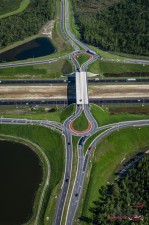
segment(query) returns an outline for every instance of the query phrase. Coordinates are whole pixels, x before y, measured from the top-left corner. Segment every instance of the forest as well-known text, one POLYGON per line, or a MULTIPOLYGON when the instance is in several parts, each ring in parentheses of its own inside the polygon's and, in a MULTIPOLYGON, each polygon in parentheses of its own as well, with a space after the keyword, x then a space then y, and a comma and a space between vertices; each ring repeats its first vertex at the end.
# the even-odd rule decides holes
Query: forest
POLYGON ((99 191, 99 198, 93 202, 94 206, 88 210, 92 213, 92 217, 90 218, 83 216, 79 219, 89 224, 100 225, 129 225, 127 224, 136 225, 140 224, 143 225, 149 225, 149 213, 148 209, 149 201, 149 196, 148 192, 149 188, 149 154, 144 154, 140 161, 136 163, 133 168, 129 169, 127 173, 117 182, 115 182, 111 185, 107 185, 106 187, 102 187, 99 191))
POLYGON ((103 50, 115 52, 120 52, 132 54, 143 55, 149 55, 149 33, 148 29, 149 25, 149 4, 148 0, 111 0, 113 1, 107 0, 105 2, 105 6, 103 0, 93 0, 92 2, 89 0, 72 0, 74 13, 76 22, 79 28, 80 35, 82 40, 99 48, 103 50))
POLYGON ((29 36, 37 34, 41 28, 48 20, 53 19, 54 15, 55 7, 55 1, 53 0, 31 0, 31 2, 27 8, 22 12, 20 13, 0 20, 0 48, 2 48, 9 45, 10 44, 23 39, 29 36))

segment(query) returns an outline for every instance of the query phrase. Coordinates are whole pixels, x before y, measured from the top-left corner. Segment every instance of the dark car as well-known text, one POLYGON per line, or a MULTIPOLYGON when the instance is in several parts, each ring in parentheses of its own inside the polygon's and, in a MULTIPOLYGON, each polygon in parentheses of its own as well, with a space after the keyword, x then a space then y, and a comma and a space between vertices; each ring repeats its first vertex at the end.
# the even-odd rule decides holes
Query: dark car
POLYGON ((68 142, 68 145, 70 145, 70 142, 68 142))
POLYGON ((78 193, 76 193, 75 196, 76 198, 78 195, 78 193))
POLYGON ((66 178, 65 181, 68 182, 69 180, 69 178, 66 178))

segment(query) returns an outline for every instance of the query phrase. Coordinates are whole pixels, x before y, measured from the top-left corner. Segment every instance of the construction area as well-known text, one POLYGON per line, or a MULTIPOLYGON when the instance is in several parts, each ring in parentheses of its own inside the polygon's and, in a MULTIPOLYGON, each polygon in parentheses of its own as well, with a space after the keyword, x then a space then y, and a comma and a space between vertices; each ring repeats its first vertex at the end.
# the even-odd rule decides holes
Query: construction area
MULTIPOLYGON (((40 85, 36 86, 1 86, 0 91, 0 100, 4 100, 9 99, 9 100, 14 99, 67 99, 67 94, 68 90, 66 89, 69 88, 65 85, 49 85, 45 86, 40 85)), ((88 92, 90 100, 91 99, 106 99, 117 98, 115 99, 124 98, 122 99, 129 98, 149 98, 149 85, 145 85, 143 84, 141 85, 93 85, 95 86, 90 85, 88 88, 88 92)))

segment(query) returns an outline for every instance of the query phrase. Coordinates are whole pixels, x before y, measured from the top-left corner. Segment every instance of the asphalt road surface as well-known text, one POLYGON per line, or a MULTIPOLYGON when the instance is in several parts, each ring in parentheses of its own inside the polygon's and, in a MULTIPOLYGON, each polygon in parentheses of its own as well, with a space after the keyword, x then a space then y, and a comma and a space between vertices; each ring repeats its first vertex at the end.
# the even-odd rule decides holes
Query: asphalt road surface
MULTIPOLYGON (((26 99, 28 100, 16 100, 12 101, 6 100, 0 100, 0 106, 17 106, 15 107, 24 106, 37 106, 54 105, 54 106, 56 105, 67 106, 69 101, 65 100, 31 100, 26 99)), ((99 105, 117 104, 133 104, 142 105, 149 104, 149 99, 141 98, 137 99, 102 99, 98 100, 98 99, 93 100, 95 99, 90 100, 90 104, 91 103, 99 105)), ((84 104, 83 108, 87 108, 84 104)))
MULTIPOLYGON (((0 85, 9 84, 13 84, 11 85, 16 84, 56 84, 69 83, 69 81, 65 79, 61 79, 55 80, 57 79, 52 79, 50 80, 47 79, 43 80, 0 80, 0 85)), ((106 78, 101 79, 97 78, 91 79, 89 77, 88 82, 89 83, 142 83, 140 82, 144 83, 149 82, 149 78, 131 78, 133 79, 127 78, 106 78)))

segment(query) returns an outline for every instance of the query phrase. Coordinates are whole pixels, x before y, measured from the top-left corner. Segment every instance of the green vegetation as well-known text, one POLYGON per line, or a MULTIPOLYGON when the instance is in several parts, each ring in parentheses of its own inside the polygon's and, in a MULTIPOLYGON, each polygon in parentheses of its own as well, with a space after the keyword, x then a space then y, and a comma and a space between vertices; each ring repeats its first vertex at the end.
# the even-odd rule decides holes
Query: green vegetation
POLYGON ((13 0, 15 1, 7 0, 1 0, 0 5, 0 17, 1 19, 1 15, 6 14, 8 12, 13 11, 19 8, 20 4, 21 4, 22 0, 13 0))
MULTIPOLYGON (((47 128, 33 125, 0 125, 0 134, 7 135, 24 138, 34 143, 40 147, 45 153, 49 159, 51 171, 50 175, 50 179, 49 192, 48 199, 51 203, 52 202, 56 200, 52 194, 54 190, 58 185, 60 185, 60 182, 62 179, 64 168, 64 141, 62 137, 59 133, 53 131, 47 128)), ((52 217, 53 215, 49 214, 52 212, 48 212, 48 216, 52 217)), ((60 186, 59 186, 59 190, 60 190, 60 186)))
POLYGON ((17 107, 7 107, 9 106, 0 107, 0 111, 1 117, 14 118, 24 118, 32 120, 33 119, 42 120, 46 120, 53 121, 62 122, 73 113, 74 113, 75 108, 75 104, 73 104, 63 109, 62 107, 44 106, 31 107, 27 106, 23 107, 15 106, 17 107))
POLYGON ((81 114, 81 115, 73 121, 73 128, 78 131, 83 131, 87 129, 88 127, 88 121, 84 112, 83 110, 81 114))
POLYGON ((122 52, 132 54, 149 55, 148 37, 149 17, 148 13, 149 9, 148 0, 107 0, 104 6, 104 0, 99 1, 95 0, 92 1, 88 0, 82 1, 72 0, 73 4, 75 18, 76 22, 80 29, 81 40, 82 39, 87 43, 91 44, 100 48, 104 50, 109 50, 115 52, 122 52))
POLYGON ((60 116, 61 122, 63 122, 74 113, 75 113, 76 106, 74 105, 76 104, 72 104, 67 107, 63 109, 65 110, 62 110, 60 116))
POLYGON ((132 64, 127 63, 115 62, 111 62, 99 60, 96 60, 95 62, 89 65, 88 70, 88 71, 96 74, 103 75, 106 77, 116 76, 120 77, 125 76, 144 76, 148 76, 149 74, 149 66, 147 65, 132 64))
POLYGON ((90 56, 86 54, 78 54, 76 60, 77 58, 78 63, 79 61, 80 66, 85 63, 85 62, 89 60, 90 56))
POLYGON ((0 79, 40 79, 51 79, 55 78, 56 79, 60 78, 61 75, 69 74, 73 72, 73 67, 71 63, 66 59, 61 59, 61 60, 49 64, 37 65, 30 66, 16 67, 10 68, 0 69, 0 79))
POLYGON ((1 0, 0 5, 0 19, 5 18, 9 16, 11 16, 19 13, 26 9, 30 2, 30 0, 14 0, 16 1, 8 0, 1 0))
POLYGON ((70 28, 73 34, 79 39, 81 38, 81 36, 79 32, 79 27, 75 21, 75 19, 73 7, 72 0, 68 0, 69 2, 69 18, 70 28))
MULTIPOLYGON (((94 224, 104 225, 111 224, 111 220, 107 217, 118 216, 124 216, 131 217, 135 215, 139 216, 140 214, 143 221, 143 225, 148 225, 148 211, 146 206, 148 205, 148 183, 147 181, 148 177, 147 175, 149 167, 149 155, 144 155, 140 162, 138 162, 133 169, 131 168, 125 176, 119 183, 115 183, 110 186, 102 187, 99 189, 99 193, 100 197, 94 203, 94 207, 90 210, 92 213, 92 218, 84 217, 83 221, 90 222, 94 224), (143 204, 143 208, 138 208, 136 212, 135 206, 136 207, 143 204), (96 213, 93 212, 96 211, 96 213)), ((129 223, 123 219, 120 224, 124 225, 129 223)), ((117 220, 113 220, 112 224, 115 225, 117 224, 117 220)), ((135 224, 137 223, 132 223, 135 224)))
POLYGON ((102 107, 102 108, 95 105, 91 105, 91 112, 94 117, 98 123, 99 126, 105 125, 107 124, 119 122, 132 120, 149 119, 149 115, 141 114, 137 114, 137 110, 139 113, 139 110, 135 107, 133 112, 123 112, 119 114, 115 113, 115 115, 110 115, 110 112, 107 107, 102 107))
POLYGON ((98 191, 101 187, 106 185, 107 183, 112 182, 115 177, 115 172, 122 166, 121 161, 125 158, 125 162, 128 161, 138 153, 143 151, 144 146, 146 146, 145 150, 149 149, 148 148, 149 142, 149 128, 147 127, 143 127, 139 128, 129 128, 117 131, 108 136, 100 143, 96 146, 96 149, 94 153, 94 159, 92 163, 93 167, 92 168, 91 174, 85 201, 84 202, 83 212, 82 215, 85 216, 91 216, 91 212, 88 211, 90 207, 94 206, 92 202, 98 200, 99 191, 98 193, 98 191))
MULTIPOLYGON (((58 20, 56 20, 54 27, 52 31, 52 41, 56 47, 57 50, 57 54, 59 54, 59 56, 66 54, 67 54, 73 51, 73 49, 71 45, 67 42, 66 41, 63 37, 60 31, 60 21, 58 20)), ((58 12, 58 9, 57 10, 58 12)))
POLYGON ((41 28, 46 22, 54 17, 55 5, 55 1, 53 0, 39 0, 35 1, 31 1, 27 8, 22 12, 13 16, 1 19, 0 28, 1 32, 0 33, 0 47, 2 48, 12 43, 23 39, 29 36, 31 36, 37 34, 41 28), (14 32, 15 29, 18 32, 14 32))
MULTIPOLYGON (((104 131, 106 130, 100 130, 102 131, 98 131, 92 135, 91 134, 91 138, 90 136, 86 142, 85 141, 84 148, 84 154, 85 154, 88 148, 94 139, 98 136, 104 131)), ((92 150, 93 150, 93 149, 92 148, 92 150)))

